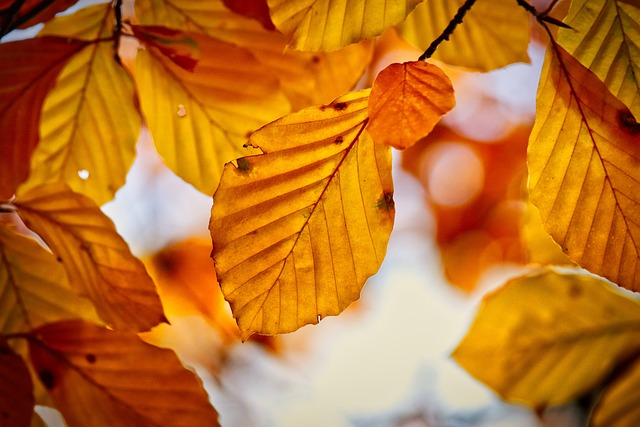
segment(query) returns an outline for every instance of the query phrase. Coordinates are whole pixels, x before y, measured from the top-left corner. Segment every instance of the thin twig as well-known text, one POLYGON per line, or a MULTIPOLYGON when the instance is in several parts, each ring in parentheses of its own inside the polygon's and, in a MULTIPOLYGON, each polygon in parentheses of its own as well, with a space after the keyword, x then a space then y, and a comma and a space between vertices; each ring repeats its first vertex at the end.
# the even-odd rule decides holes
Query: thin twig
POLYGON ((118 64, 122 65, 121 59, 119 55, 120 36, 122 32, 122 0, 115 0, 114 5, 115 14, 115 18, 116 22, 113 34, 114 40, 114 58, 118 64))
POLYGON ((20 10, 23 6, 27 0, 16 0, 12 5, 1 13, 6 16, 6 21, 2 22, 0 29, 0 38, 4 37, 7 34, 20 25, 17 22, 19 18, 19 14, 20 10))
POLYGON ((452 34, 457 26, 457 25, 461 24, 463 19, 465 15, 472 7, 476 0, 466 0, 464 4, 460 7, 455 15, 441 34, 436 39, 432 41, 430 45, 425 51, 419 58, 418 61, 423 61, 431 57, 435 52, 440 43, 446 40, 449 40, 449 38, 452 34))
POLYGON ((572 27, 565 23, 559 20, 548 15, 551 11, 556 2, 552 2, 550 7, 541 12, 537 11, 532 5, 525 0, 516 0, 517 4, 524 8, 528 12, 535 17, 537 21, 541 24, 548 23, 561 27, 569 29, 573 29, 572 27))

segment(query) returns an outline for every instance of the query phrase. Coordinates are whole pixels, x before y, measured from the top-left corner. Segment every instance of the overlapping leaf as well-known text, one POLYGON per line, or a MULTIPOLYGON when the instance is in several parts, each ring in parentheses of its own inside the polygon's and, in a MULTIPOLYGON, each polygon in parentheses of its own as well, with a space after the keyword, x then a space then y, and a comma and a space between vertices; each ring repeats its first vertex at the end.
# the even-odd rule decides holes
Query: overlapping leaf
MULTIPOLYGON (((433 57, 449 64, 484 71, 500 68, 515 62, 529 62, 527 51, 530 30, 528 13, 521 8, 512 0, 496 0, 492 1, 477 1, 464 17, 463 24, 458 26, 450 39, 439 46, 433 57)), ((417 48, 424 50, 440 35, 454 16, 464 0, 428 0, 419 5, 398 28, 402 37, 417 48)))
POLYGON ((600 78, 614 95, 627 106, 636 117, 640 115, 640 40, 638 36, 640 29, 640 4, 634 1, 614 0, 600 0, 596 1, 576 0, 571 2, 569 13, 565 21, 573 29, 560 29, 558 33, 558 42, 571 54, 600 78))
POLYGON ((453 88, 450 80, 442 70, 434 65, 419 61, 400 64, 392 64, 380 72, 373 84, 369 101, 369 123, 367 129, 376 142, 392 146, 399 149, 404 149, 411 146, 431 131, 443 115, 447 113, 455 104, 453 88))
POLYGON ((373 143, 366 131, 368 91, 346 94, 328 106, 312 107, 284 117, 264 127, 252 135, 250 143, 262 149, 266 154, 246 157, 226 166, 220 185, 214 196, 210 228, 214 245, 212 254, 221 287, 245 338, 254 332, 270 335, 293 331, 306 324, 317 323, 320 317, 338 314, 358 298, 366 279, 377 271, 384 256, 394 217, 389 147, 373 143))
POLYGON ((25 180, 29 174, 30 157, 39 140, 38 131, 42 105, 48 92, 53 88, 57 75, 69 60, 86 46, 86 42, 54 37, 45 37, 37 39, 32 39, 0 44, 0 61, 3 65, 0 69, 0 127, 2 131, 0 138, 0 199, 9 199, 14 193, 19 184, 25 180))
POLYGON ((640 158, 640 127, 626 107, 612 95, 598 78, 558 46, 549 52, 542 72, 537 99, 537 119, 530 138, 528 157, 530 198, 540 211, 544 227, 571 259, 593 272, 631 290, 640 290, 640 223, 639 194, 640 170, 637 165, 640 158))
POLYGON ((617 293, 612 286, 602 280, 581 274, 561 274, 551 271, 544 271, 510 280, 505 286, 486 297, 472 326, 453 354, 454 358, 472 375, 496 391, 506 400, 520 402, 535 407, 565 403, 592 389, 600 383, 621 359, 638 350, 640 335, 640 304, 617 293))
POLYGON ((319 52, 313 53, 286 50, 286 38, 277 31, 267 31, 255 21, 233 13, 224 6, 222 0, 214 0, 196 3, 189 0, 138 0, 135 4, 137 16, 144 25, 161 25, 193 32, 204 33, 212 37, 232 43, 249 50, 267 69, 265 74, 278 79, 285 94, 295 110, 312 105, 325 104, 354 87, 370 60, 371 46, 360 43, 332 53, 319 52))
POLYGON ((23 427, 29 425, 31 420, 34 408, 33 385, 29 371, 23 359, 19 355, 15 354, 4 339, 0 337, 0 421, 3 427, 23 427))
POLYGON ((60 0, 47 2, 40 0, 28 0, 22 1, 8 0, 0 1, 0 38, 14 29, 19 28, 27 28, 38 23, 45 22, 53 18, 55 14, 63 11, 75 4, 79 0, 60 0))
POLYGON ((21 196, 15 203, 19 210, 19 214, 27 226, 40 235, 64 266, 73 288, 93 302, 101 318, 118 329, 130 331, 140 331, 147 330, 165 320, 160 301, 154 285, 141 262, 130 253, 128 246, 116 231, 112 222, 91 199, 71 191, 63 184, 52 184, 36 188, 21 196))
MULTIPOLYGON (((133 82, 125 70, 115 60, 112 40, 91 44, 68 63, 58 78, 56 85, 45 100, 39 129, 41 142, 33 154, 31 164, 32 172, 23 189, 28 189, 47 182, 66 182, 73 190, 91 196, 99 205, 112 199, 116 191, 124 184, 127 172, 135 156, 135 146, 141 127, 141 119, 136 107, 133 82)), ((114 18, 111 4, 102 4, 82 9, 72 15, 56 18, 46 26, 41 34, 56 34, 88 40, 111 36, 114 18)))
POLYGON ((64 269, 54 256, 33 240, 17 234, 0 222, 0 332, 5 333, 24 332, 42 324, 59 320, 79 317, 94 320, 98 319, 90 302, 76 295, 69 287, 64 269))
POLYGON ((640 424, 640 406, 637 404, 640 398, 638 385, 640 382, 640 360, 636 360, 620 372, 619 376, 607 386, 600 396, 592 412, 589 425, 592 427, 634 427, 640 424))
POLYGON ((207 395, 195 374, 184 367, 173 351, 155 347, 145 343, 135 334, 113 331, 77 320, 50 324, 33 331, 38 338, 29 342, 32 363, 42 382, 52 396, 56 406, 60 410, 69 426, 128 426, 155 427, 168 425, 175 426, 218 426, 217 413, 210 405, 207 395))

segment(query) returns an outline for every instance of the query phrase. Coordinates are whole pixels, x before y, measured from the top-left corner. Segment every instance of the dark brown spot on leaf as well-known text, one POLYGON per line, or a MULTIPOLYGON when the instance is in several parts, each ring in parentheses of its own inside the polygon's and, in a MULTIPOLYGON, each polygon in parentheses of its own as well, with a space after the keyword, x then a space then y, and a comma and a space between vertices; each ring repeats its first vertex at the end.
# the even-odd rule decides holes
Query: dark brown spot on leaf
POLYGON ((569 297, 572 298, 579 298, 582 293, 582 289, 581 291, 580 287, 574 285, 569 288, 569 297))
POLYGON ((317 55, 313 55, 311 59, 314 64, 318 64, 320 61, 320 57, 317 55))
POLYGON ((85 355, 86 361, 92 364, 96 362, 97 358, 96 355, 89 353, 85 355))
POLYGON ((63 261, 62 257, 58 256, 56 258, 57 262, 62 263, 63 261))
POLYGON ((381 209, 383 209, 389 211, 393 211, 395 208, 395 203, 393 197, 393 193, 391 193, 385 192, 382 197, 378 200, 376 204, 376 208, 381 209))
POLYGON ((335 104, 334 103, 333 107, 336 111, 340 111, 345 110, 348 106, 349 105, 345 102, 340 102, 335 104))
POLYGON ((54 388, 56 384, 55 383, 55 378, 54 374, 50 371, 46 369, 45 369, 38 372, 38 375, 42 383, 47 390, 50 390, 54 388))
POLYGON ((344 142, 344 138, 342 136, 338 136, 334 141, 335 144, 340 144, 344 142))
POLYGON ((253 168, 253 166, 247 158, 238 158, 237 161, 238 166, 237 168, 241 173, 246 174, 250 172, 253 168))
POLYGON ((640 133, 640 124, 638 124, 635 118, 632 113, 628 110, 620 110, 618 113, 618 118, 621 128, 626 132, 631 135, 635 135, 640 133))

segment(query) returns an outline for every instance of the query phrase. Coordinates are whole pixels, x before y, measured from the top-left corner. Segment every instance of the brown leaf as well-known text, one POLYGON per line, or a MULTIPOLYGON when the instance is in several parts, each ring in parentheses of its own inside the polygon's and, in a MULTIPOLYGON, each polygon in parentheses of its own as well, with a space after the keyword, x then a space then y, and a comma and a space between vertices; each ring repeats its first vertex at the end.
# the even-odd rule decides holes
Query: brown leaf
POLYGON ((27 28, 36 24, 50 20, 58 13, 63 11, 74 5, 79 0, 58 0, 54 1, 32 0, 26 0, 20 5, 18 10, 14 10, 14 5, 17 5, 21 2, 14 0, 5 0, 0 3, 0 37, 17 28, 22 29, 27 28))
POLYGON ((14 353, 4 339, 0 337, 0 424, 4 427, 23 427, 29 425, 31 420, 34 408, 33 385, 29 371, 22 357, 14 353))
POLYGON ((275 30, 275 26, 271 20, 268 5, 266 0, 223 0, 225 6, 233 11, 246 17, 254 19, 261 23, 264 28, 270 31, 275 30))

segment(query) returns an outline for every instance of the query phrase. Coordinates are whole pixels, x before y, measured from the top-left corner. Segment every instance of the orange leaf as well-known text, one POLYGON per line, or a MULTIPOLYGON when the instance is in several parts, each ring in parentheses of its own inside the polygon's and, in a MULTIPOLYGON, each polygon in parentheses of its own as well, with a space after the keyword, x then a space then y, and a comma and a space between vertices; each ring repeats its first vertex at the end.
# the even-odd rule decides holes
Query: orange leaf
POLYGON ((420 61, 397 64, 392 64, 380 72, 373 84, 368 107, 370 120, 367 129, 375 141, 400 149, 404 149, 413 145, 421 138, 429 134, 441 117, 454 107, 455 103, 454 92, 451 82, 444 72, 437 66, 420 61))
POLYGON ((33 385, 29 371, 25 363, 21 357, 14 353, 4 339, 0 338, 0 422, 3 427, 21 427, 29 425, 33 412, 34 406, 33 385))
POLYGON ((0 79, 2 83, 0 91, 0 161, 0 199, 8 199, 13 195, 18 185, 26 179, 29 173, 30 157, 39 140, 39 124, 42 105, 47 94, 53 87, 57 76, 71 57, 87 46, 87 42, 56 37, 43 37, 39 38, 0 44, 0 79))
POLYGON ((154 427, 167 425, 176 426, 218 426, 217 414, 208 401, 208 397, 196 375, 184 367, 172 350, 159 348, 145 343, 135 334, 109 330, 80 320, 73 320, 46 325, 33 331, 34 339, 28 340, 32 365, 70 427, 81 426, 104 427, 119 426, 154 427))
POLYGON ((254 0, 250 1, 242 0, 223 0, 224 5, 233 11, 246 17, 254 19, 261 23, 264 28, 271 31, 275 30, 275 26, 271 20, 268 5, 266 0, 254 0))
POLYGON ((101 318, 118 329, 132 331, 145 331, 165 320, 160 300, 153 283, 141 262, 130 253, 128 245, 117 233, 112 222, 91 199, 70 190, 66 185, 58 183, 37 187, 18 198, 15 204, 21 217, 27 226, 40 235, 58 257, 65 268, 72 287, 83 296, 87 296, 94 304, 101 318))

